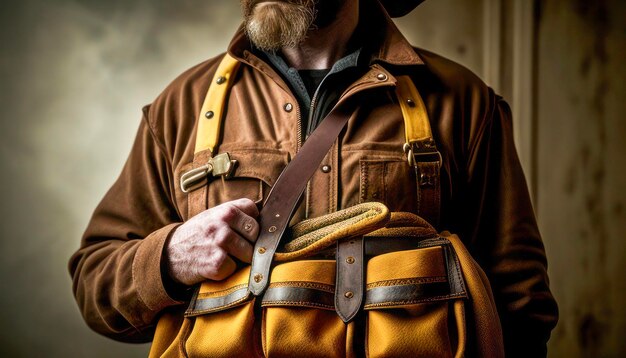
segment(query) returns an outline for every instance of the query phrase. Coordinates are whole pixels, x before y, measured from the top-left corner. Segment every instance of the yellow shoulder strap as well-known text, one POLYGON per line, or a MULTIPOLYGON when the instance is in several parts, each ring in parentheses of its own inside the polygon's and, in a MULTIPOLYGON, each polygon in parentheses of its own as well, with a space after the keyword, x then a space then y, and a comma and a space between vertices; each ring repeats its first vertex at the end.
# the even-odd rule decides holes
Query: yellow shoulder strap
POLYGON ((185 194, 202 187, 206 184, 208 175, 217 176, 227 176, 231 174, 234 168, 235 161, 231 160, 228 153, 216 155, 216 150, 219 143, 224 111, 227 96, 240 63, 227 53, 221 61, 210 84, 197 121, 197 130, 194 154, 193 168, 180 175, 180 187, 185 194))
POLYGON ((228 54, 226 54, 219 65, 212 81, 210 85, 198 118, 195 154, 208 149, 213 154, 219 143, 219 135, 220 135, 224 109, 228 92, 233 82, 235 75, 240 63, 228 54))
POLYGON ((442 163, 442 157, 436 146, 425 105, 410 76, 397 76, 397 82, 396 93, 402 112, 404 120, 406 141, 403 148, 406 154, 409 165, 414 167, 418 186, 418 214, 437 227, 439 222, 440 214, 440 170, 442 163))
POLYGON ((419 145, 430 143, 434 144, 434 141, 425 105, 419 93, 412 80, 409 76, 397 76, 397 84, 396 93, 403 114, 405 127, 406 146, 419 145))

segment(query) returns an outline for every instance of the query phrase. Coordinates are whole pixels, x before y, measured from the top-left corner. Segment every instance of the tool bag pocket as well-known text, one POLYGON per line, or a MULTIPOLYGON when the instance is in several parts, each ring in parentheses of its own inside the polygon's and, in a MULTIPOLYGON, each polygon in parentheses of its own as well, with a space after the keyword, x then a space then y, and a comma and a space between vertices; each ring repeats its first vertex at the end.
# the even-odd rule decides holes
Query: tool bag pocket
POLYGON ((272 271, 269 286, 262 299, 262 336, 263 352, 266 357, 286 356, 317 357, 346 357, 346 351, 348 336, 348 328, 339 317, 334 309, 335 271, 335 260, 300 260, 276 265, 272 271))
POLYGON ((366 354, 370 357, 463 357, 466 338, 464 316, 464 300, 467 296, 456 255, 446 239, 435 239, 424 242, 424 248, 386 253, 370 259, 367 266, 364 309, 366 313, 366 354))
POLYGON ((207 281, 202 283, 197 293, 192 299, 189 307, 185 313, 185 321, 181 330, 181 355, 192 357, 247 357, 258 348, 258 329, 255 329, 254 297, 248 292, 248 283, 250 271, 249 266, 241 269, 224 281, 207 281))

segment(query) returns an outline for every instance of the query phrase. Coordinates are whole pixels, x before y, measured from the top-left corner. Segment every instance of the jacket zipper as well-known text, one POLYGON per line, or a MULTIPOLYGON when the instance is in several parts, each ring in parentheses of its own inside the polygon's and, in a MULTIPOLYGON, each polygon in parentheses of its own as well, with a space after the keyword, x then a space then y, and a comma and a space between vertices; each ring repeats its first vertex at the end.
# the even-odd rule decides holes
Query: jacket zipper
POLYGON ((325 77, 320 84, 314 93, 309 110, 309 114, 306 133, 306 134, 308 138, 309 133, 309 129, 311 125, 311 122, 314 116, 314 113, 316 108, 315 106, 316 104, 319 91, 326 78, 327 77, 325 77))
MULTIPOLYGON (((316 108, 316 104, 320 88, 321 88, 325 81, 326 77, 320 82, 320 85, 316 89, 310 104, 308 120, 307 124, 306 133, 305 135, 308 137, 312 119, 314 118, 314 113, 316 108)), ((304 197, 305 204, 305 219, 309 219, 310 205, 310 180, 306 185, 305 198, 304 197)), ((300 133, 299 140, 303 139, 302 138, 300 133)), ((299 127, 301 129, 301 123, 299 127)))
POLYGON ((299 152, 300 148, 301 148, 303 139, 302 136, 302 123, 301 112, 299 106, 298 104, 297 106, 297 101, 295 101, 296 105, 297 115, 297 124, 296 122, 297 127, 296 132, 297 132, 296 153, 299 152))
MULTIPOLYGON (((387 81, 383 82, 367 83, 358 84, 347 89, 347 91, 342 94, 331 111, 345 100, 348 96, 366 89, 370 89, 387 86, 393 86, 393 84, 387 81)), ((311 101, 310 111, 306 131, 308 137, 308 128, 314 116, 315 106, 317 101, 319 90, 324 82, 325 78, 324 78, 316 90, 311 101)), ((305 197, 304 199, 305 203, 305 219, 309 219, 309 213, 310 205, 309 201, 310 195, 310 182, 308 182, 306 186, 305 197)), ((301 127, 302 128, 300 111, 298 111, 298 149, 300 148, 302 139, 301 127)))

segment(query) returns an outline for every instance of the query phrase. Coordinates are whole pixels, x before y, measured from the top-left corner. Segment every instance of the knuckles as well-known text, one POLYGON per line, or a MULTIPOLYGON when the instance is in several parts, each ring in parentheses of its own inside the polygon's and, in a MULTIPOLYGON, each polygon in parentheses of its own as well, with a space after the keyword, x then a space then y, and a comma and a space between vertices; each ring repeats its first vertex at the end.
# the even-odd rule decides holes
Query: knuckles
POLYGON ((226 205, 221 205, 215 208, 217 212, 216 215, 217 215, 217 219, 227 223, 236 220, 239 214, 239 210, 234 206, 231 204, 224 204, 226 205))
POLYGON ((228 254, 223 250, 218 249, 214 251, 210 258, 208 259, 203 268, 203 272, 202 276, 208 279, 219 281, 224 279, 230 276, 234 272, 234 268, 227 264, 230 262, 228 254))

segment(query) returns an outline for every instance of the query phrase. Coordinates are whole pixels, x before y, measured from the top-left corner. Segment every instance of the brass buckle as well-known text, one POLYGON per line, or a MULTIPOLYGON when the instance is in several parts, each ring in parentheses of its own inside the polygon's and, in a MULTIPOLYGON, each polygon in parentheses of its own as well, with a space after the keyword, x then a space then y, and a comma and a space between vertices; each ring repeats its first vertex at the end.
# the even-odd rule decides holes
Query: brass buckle
POLYGON ((414 141, 410 143, 405 143, 402 150, 406 153, 407 157, 408 164, 413 167, 417 165, 418 162, 437 162, 440 169, 443 161, 441 154, 437 149, 435 143, 433 139, 425 139, 427 140, 414 141))
POLYGON ((229 153, 223 153, 211 158, 210 158, 206 164, 200 167, 192 169, 181 175, 180 182, 180 187, 183 193, 188 193, 201 187, 208 183, 208 176, 211 175, 214 177, 219 176, 226 179, 231 177, 236 167, 237 161, 230 158, 229 153))

